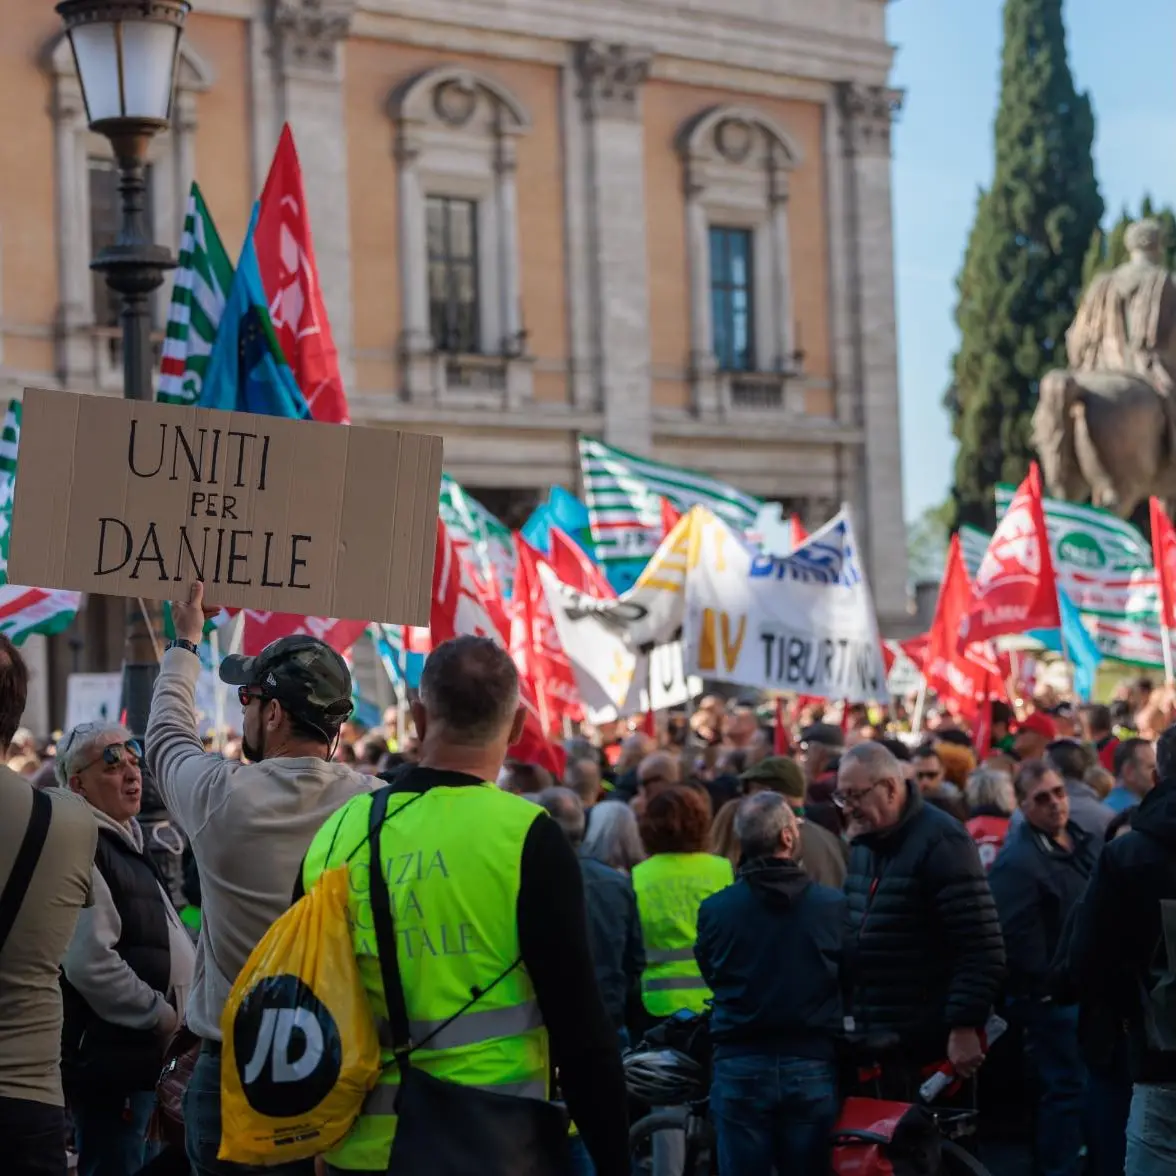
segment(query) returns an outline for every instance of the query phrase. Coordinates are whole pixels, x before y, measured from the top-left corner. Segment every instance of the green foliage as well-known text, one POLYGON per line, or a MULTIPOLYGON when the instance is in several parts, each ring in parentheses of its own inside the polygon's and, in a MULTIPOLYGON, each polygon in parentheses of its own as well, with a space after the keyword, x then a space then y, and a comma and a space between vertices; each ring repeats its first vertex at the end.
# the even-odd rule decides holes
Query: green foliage
POLYGON ((1119 217, 1109 231, 1096 229, 1090 241, 1083 268, 1083 283, 1085 288, 1096 274, 1114 269, 1129 259, 1125 241, 1126 230, 1133 221, 1150 216, 1160 222, 1164 249, 1162 260, 1168 269, 1176 271, 1176 214, 1171 207, 1157 208, 1149 196, 1145 194, 1138 215, 1133 215, 1125 208, 1121 210, 1119 217))
POLYGON ((1073 318, 1082 287, 1084 261, 1103 212, 1091 155, 1094 121, 1088 96, 1076 92, 1067 59, 1061 0, 1005 0, 1001 98, 995 122, 995 166, 992 186, 979 195, 974 225, 957 283, 956 321, 962 338, 954 359, 952 386, 945 398, 959 443, 949 516, 952 529, 965 522, 990 531, 994 525, 993 487, 999 482, 1020 482, 1032 457, 1030 431, 1039 378, 1048 370, 1064 364, 1065 332, 1073 318))
POLYGON ((907 547, 909 574, 912 584, 940 581, 943 576, 950 535, 949 525, 953 503, 949 499, 940 505, 928 508, 917 518, 907 524, 907 547))

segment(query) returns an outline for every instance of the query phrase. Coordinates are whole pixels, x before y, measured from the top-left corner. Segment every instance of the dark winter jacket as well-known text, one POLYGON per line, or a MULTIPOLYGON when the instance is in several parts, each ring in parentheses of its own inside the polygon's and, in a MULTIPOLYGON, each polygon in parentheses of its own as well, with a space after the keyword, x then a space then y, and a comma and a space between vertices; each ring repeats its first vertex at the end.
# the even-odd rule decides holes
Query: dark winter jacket
POLYGON ((989 882, 999 915, 1008 961, 1007 996, 1041 998, 1057 994, 1057 986, 1051 966, 1072 908, 1081 900, 1094 865, 1090 837, 1071 821, 1067 829, 1073 848, 1070 852, 1025 821, 1011 831, 990 872, 989 882))
POLYGON ((832 1059, 835 1037, 844 1028, 840 975, 846 899, 840 892, 813 882, 796 864, 782 859, 756 859, 743 866, 735 883, 705 899, 700 906, 695 953, 703 978, 714 994, 710 1031, 718 1057, 757 1053, 776 1053, 805 1058, 832 1059))
POLYGON ((598 983, 605 1006, 617 1030, 625 1025, 627 1004, 631 995, 638 989, 645 964, 644 945, 633 886, 626 875, 594 859, 580 856, 588 923, 588 934, 598 983))
POLYGON ((1176 779, 1165 780, 1144 798, 1133 819, 1131 831, 1107 844, 1098 862, 1085 897, 1077 913, 1070 948, 1071 964, 1084 1007, 1105 1007, 1128 1022, 1132 1076, 1137 1083, 1176 1083, 1176 779))
POLYGON ((908 801, 897 826, 860 835, 852 842, 846 886, 849 925, 846 947, 852 995, 851 1008, 857 1032, 899 1032, 912 1061, 937 1060, 943 1056, 949 1029, 983 1027, 997 995, 1005 973, 1005 953, 995 906, 975 845, 963 824, 927 803, 908 783, 908 801))
MULTIPOLYGON (((145 854, 135 851, 116 835, 102 827, 98 839, 94 864, 109 890, 121 924, 121 935, 114 949, 139 979, 159 993, 168 992, 171 976, 170 937, 166 903, 159 875, 145 854)), ((84 997, 62 976, 63 1001, 62 1073, 68 1087, 100 1086, 105 1089, 146 1090, 153 1088, 162 1063, 162 1043, 153 1029, 134 1029, 104 1020, 95 1013, 84 997)))

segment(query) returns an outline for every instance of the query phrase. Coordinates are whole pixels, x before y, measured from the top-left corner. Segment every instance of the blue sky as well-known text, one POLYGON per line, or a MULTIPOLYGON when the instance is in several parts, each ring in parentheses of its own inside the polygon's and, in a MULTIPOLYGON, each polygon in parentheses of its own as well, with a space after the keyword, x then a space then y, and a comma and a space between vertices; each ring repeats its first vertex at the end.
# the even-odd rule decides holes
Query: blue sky
MULTIPOLYGON (((892 82, 908 92, 894 135, 894 196, 905 507, 908 520, 944 499, 950 485, 955 445, 941 403, 957 338, 953 317, 956 275, 973 218, 977 189, 990 181, 993 163, 992 122, 998 101, 1002 14, 1000 0, 891 0, 888 38, 898 48, 892 82)), ((1132 0, 1115 16, 1106 0, 1065 0, 1069 59, 1078 89, 1090 92, 1096 116, 1095 165, 1104 201, 1115 218, 1124 202, 1135 209, 1146 190, 1159 203, 1176 203, 1176 0, 1132 0)))

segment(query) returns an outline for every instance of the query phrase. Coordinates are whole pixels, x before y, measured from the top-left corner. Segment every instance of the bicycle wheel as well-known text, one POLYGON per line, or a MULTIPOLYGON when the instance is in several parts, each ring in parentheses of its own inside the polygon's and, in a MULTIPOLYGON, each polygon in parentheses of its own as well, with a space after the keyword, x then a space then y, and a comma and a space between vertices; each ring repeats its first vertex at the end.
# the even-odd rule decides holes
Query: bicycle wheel
POLYGON ((948 1140, 943 1140, 941 1144, 941 1163, 938 1176, 991 1176, 990 1171, 977 1159, 957 1144, 948 1140))

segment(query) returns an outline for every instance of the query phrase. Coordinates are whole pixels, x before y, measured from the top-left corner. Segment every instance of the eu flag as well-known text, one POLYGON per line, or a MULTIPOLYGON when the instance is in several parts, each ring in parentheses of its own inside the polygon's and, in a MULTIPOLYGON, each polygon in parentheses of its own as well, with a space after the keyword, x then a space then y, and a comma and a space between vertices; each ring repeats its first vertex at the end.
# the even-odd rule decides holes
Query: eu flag
POLYGON ((291 418, 311 418, 308 405, 284 356, 271 323, 254 244, 254 232, 259 208, 255 205, 226 305, 217 331, 198 403, 200 407, 249 412, 291 418))

